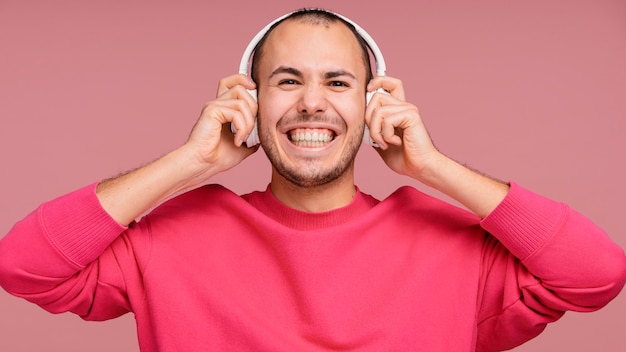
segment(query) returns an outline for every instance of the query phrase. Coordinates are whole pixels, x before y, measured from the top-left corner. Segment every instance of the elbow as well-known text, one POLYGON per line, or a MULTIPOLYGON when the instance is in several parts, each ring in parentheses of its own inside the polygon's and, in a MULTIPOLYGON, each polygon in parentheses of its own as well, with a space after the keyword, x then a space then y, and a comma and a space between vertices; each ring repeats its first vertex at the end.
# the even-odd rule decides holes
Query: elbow
POLYGON ((604 255, 596 261, 591 260, 583 264, 579 262, 578 265, 570 262, 569 266, 577 269, 570 273, 565 281, 559 280, 561 282, 551 281, 544 281, 545 287, 556 294, 563 305, 560 310, 570 310, 582 312, 589 312, 598 310, 604 307, 620 294, 626 283, 626 257, 621 249, 617 252, 613 251, 604 255))
POLYGON ((21 278, 19 266, 15 261, 15 257, 14 252, 7 248, 8 239, 5 236, 0 242, 0 286, 9 293, 14 294, 19 291, 19 282, 22 281, 21 278))
POLYGON ((581 306, 588 307, 582 311, 591 311, 600 309, 605 306, 618 296, 623 289, 626 283, 626 255, 622 252, 615 256, 613 261, 605 262, 603 266, 596 269, 595 277, 590 285, 583 290, 584 304, 581 306))
POLYGON ((36 216, 31 215, 17 222, 5 236, 0 239, 0 286, 9 293, 16 295, 21 292, 24 293, 24 282, 27 281, 28 275, 29 262, 34 258, 41 255, 38 247, 28 245, 29 239, 34 237, 37 221, 36 216))
POLYGON ((606 289, 605 299, 602 305, 606 305, 620 293, 626 284, 626 256, 623 250, 618 246, 614 244, 612 253, 607 251, 605 259, 606 261, 603 266, 599 267, 598 281, 601 282, 606 289))
POLYGON ((621 255, 619 255, 615 264, 612 268, 607 269, 607 273, 605 275, 605 280, 607 280, 608 294, 608 298, 604 304, 605 305, 607 304, 621 292, 624 287, 626 283, 626 256, 621 250, 621 255))
POLYGON ((41 273, 50 272, 54 269, 50 262, 41 259, 45 256, 45 251, 43 247, 40 243, 47 243, 47 240, 35 241, 32 238, 38 236, 31 228, 24 226, 26 222, 18 222, 14 227, 4 238, 0 239, 0 286, 9 293, 17 296, 24 297, 30 294, 45 291, 49 286, 58 284, 53 275, 46 275, 41 273))

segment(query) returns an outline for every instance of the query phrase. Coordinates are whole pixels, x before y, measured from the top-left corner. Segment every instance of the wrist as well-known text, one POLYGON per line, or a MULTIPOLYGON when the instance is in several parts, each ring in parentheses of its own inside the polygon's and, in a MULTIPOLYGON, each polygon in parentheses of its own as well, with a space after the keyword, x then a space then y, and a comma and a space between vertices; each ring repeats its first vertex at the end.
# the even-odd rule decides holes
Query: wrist
POLYGON ((450 163, 455 162, 438 151, 433 151, 428 157, 424 157, 421 167, 415 171, 409 176, 432 188, 439 189, 439 185, 442 181, 443 177, 446 173, 446 170, 450 170, 450 163))
POLYGON ((420 175, 419 181, 459 202, 477 215, 482 218, 486 217, 504 198, 507 194, 510 186, 504 182, 494 179, 467 167, 440 153, 429 162, 424 164, 425 165, 420 175))
POLYGON ((144 166, 117 177, 101 181, 96 190, 96 194, 103 208, 120 224, 125 226, 149 209, 154 207, 171 197, 199 186, 211 175, 206 166, 203 168, 186 148, 179 148, 144 166))
POLYGON ((176 181, 175 188, 177 193, 183 191, 192 189, 201 185, 208 179, 221 171, 217 164, 208 162, 199 157, 197 152, 194 148, 184 145, 167 154, 163 158, 172 169, 176 181))

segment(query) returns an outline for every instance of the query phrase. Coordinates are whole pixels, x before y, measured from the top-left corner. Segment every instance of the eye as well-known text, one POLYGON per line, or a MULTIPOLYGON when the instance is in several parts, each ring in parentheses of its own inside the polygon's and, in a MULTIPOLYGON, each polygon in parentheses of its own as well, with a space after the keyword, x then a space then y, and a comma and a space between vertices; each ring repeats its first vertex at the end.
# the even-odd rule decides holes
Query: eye
POLYGON ((284 79, 286 80, 281 80, 279 83, 279 85, 294 85, 298 83, 295 80, 291 79, 284 79))
POLYGON ((329 84, 330 86, 335 87, 349 87, 349 84, 345 83, 347 82, 339 81, 331 81, 329 84))

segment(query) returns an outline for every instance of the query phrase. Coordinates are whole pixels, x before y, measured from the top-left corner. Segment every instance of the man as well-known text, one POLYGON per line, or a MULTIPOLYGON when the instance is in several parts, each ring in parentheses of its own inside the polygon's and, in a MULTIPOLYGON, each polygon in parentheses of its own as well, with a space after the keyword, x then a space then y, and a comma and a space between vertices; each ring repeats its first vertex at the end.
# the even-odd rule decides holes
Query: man
POLYGON ((8 292, 28 299, 53 312, 71 311, 88 320, 110 319, 130 311, 134 312, 142 351, 268 350, 277 351, 349 350, 354 351, 491 351, 509 349, 535 336, 567 310, 589 311, 601 308, 620 292, 626 279, 626 258, 622 250, 591 222, 564 205, 550 201, 515 184, 497 181, 461 166, 435 149, 415 107, 406 101, 401 81, 390 77, 370 77, 366 51, 352 27, 331 13, 319 10, 300 10, 275 26, 256 51, 252 78, 238 74, 220 80, 217 99, 206 104, 186 143, 145 167, 76 191, 43 205, 15 226, 0 243, 0 282, 8 292), (361 192, 354 184, 354 162, 366 124, 383 160, 395 172, 412 177, 462 203, 469 211, 461 210, 405 186, 381 202, 361 192), (233 167, 259 149, 244 145, 257 117, 260 142, 272 165, 272 178, 267 190, 239 196, 217 185, 204 186, 212 176, 233 167), (366 93, 383 89, 390 94, 376 94, 366 105, 366 93), (258 105, 248 90, 257 89, 258 105), (139 221, 134 220, 156 207, 139 221))

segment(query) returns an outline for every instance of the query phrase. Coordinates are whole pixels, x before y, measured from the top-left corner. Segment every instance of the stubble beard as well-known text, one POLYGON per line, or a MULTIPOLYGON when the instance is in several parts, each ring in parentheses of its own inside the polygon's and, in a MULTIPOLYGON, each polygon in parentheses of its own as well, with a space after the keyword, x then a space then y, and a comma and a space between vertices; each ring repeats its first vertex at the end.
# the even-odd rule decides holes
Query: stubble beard
POLYGON ((269 132, 265 130, 264 126, 259 122, 259 135, 262 147, 274 169, 278 174, 294 186, 304 188, 312 188, 327 185, 338 180, 353 168, 354 162, 362 141, 364 127, 364 123, 351 134, 346 148, 342 154, 340 159, 333 165, 325 166, 322 161, 312 157, 301 161, 300 166, 289 166, 282 159, 274 142, 271 138, 269 132))

